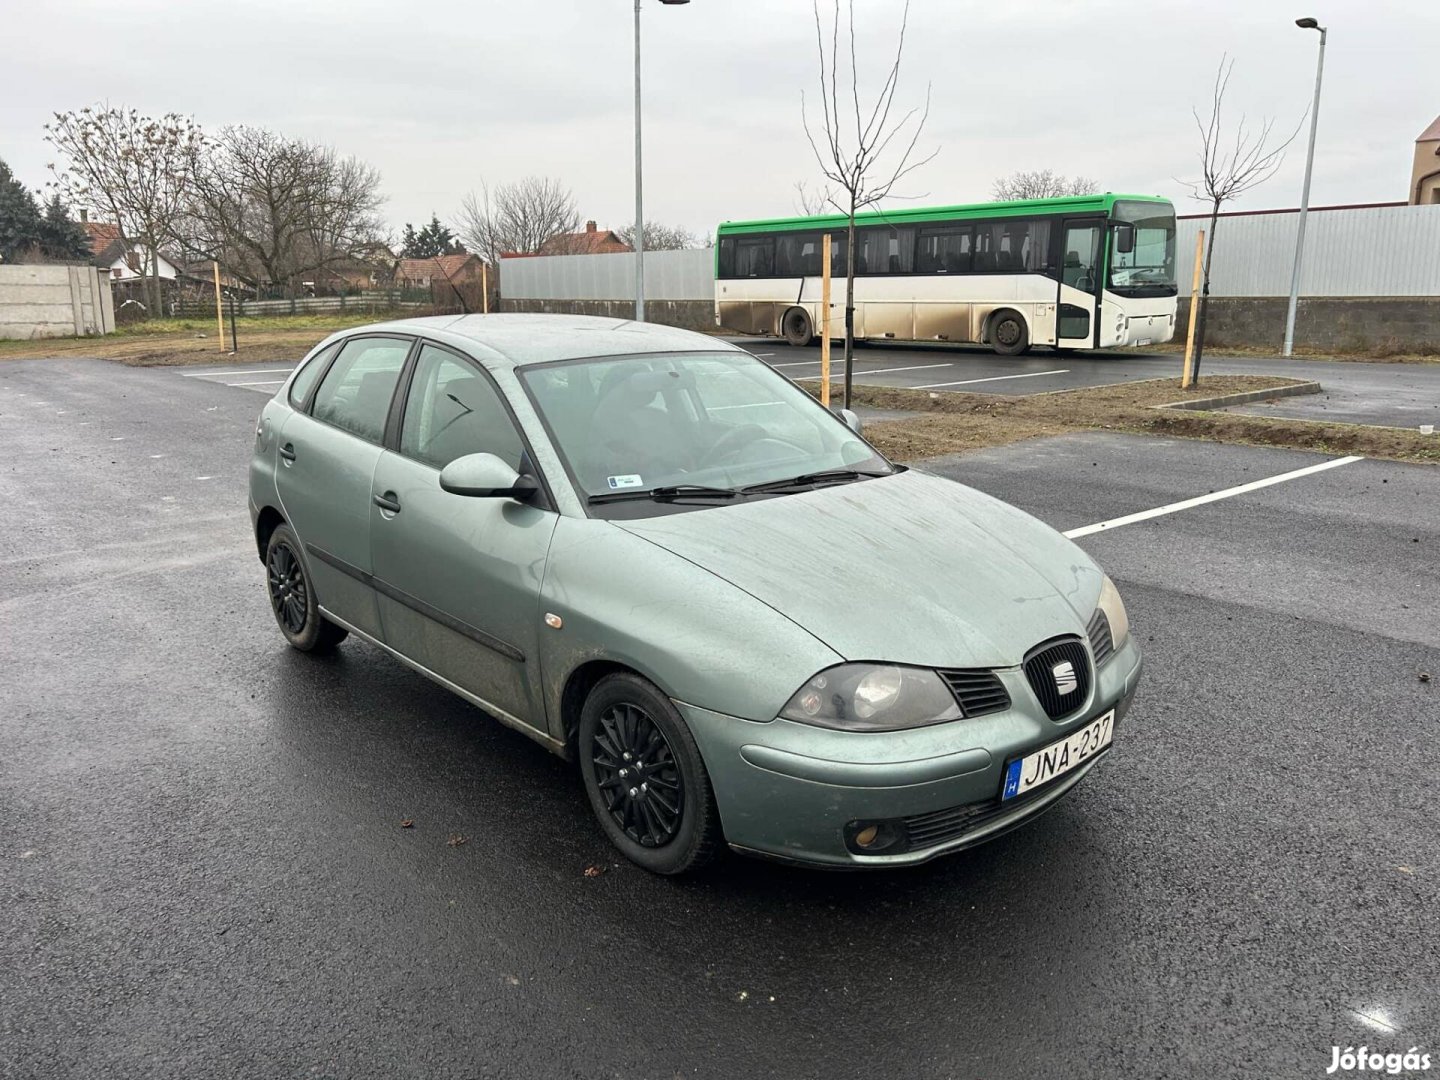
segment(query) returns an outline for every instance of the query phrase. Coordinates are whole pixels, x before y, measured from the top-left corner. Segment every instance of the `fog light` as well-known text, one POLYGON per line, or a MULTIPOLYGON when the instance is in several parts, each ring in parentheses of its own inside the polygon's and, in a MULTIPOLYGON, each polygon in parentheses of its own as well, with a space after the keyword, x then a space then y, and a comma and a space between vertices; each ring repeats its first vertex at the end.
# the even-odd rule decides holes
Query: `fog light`
POLYGON ((861 820, 848 823, 844 830, 845 842, 849 851, 856 854, 898 854, 908 849, 907 837, 902 823, 891 820, 869 822, 861 820))
POLYGON ((855 836, 855 842, 859 847, 867 848, 874 844, 879 834, 879 827, 876 825, 869 825, 858 832, 855 836))

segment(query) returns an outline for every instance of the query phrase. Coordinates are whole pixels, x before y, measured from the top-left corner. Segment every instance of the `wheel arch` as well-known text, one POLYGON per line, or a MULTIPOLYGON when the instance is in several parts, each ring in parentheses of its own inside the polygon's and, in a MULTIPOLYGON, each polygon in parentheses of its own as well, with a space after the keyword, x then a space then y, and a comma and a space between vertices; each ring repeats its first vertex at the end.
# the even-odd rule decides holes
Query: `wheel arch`
POLYGON ((993 344, 992 337, 993 328, 998 319, 1007 314, 1015 315, 1026 328, 1027 337, 1033 333, 1030 320, 1026 313, 1018 307, 1004 306, 997 306, 985 315, 982 324, 982 329, 980 341, 985 344, 993 344))
POLYGON ((602 680, 612 674, 632 674, 653 684, 663 693, 667 693, 651 675, 630 664, 606 657, 585 660, 570 671, 560 691, 558 703, 564 749, 561 755, 571 761, 576 760, 576 744, 583 706, 592 689, 602 680))
POLYGON ((264 563, 270 538, 277 527, 286 523, 284 516, 276 508, 269 506, 264 506, 256 517, 255 534, 259 559, 264 563))

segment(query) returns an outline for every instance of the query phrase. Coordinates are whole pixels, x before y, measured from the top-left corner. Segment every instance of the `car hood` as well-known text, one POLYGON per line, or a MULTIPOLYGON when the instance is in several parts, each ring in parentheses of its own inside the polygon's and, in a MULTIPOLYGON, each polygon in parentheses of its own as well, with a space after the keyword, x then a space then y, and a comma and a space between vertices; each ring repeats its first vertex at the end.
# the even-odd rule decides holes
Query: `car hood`
POLYGON ((704 568, 785 615, 849 660, 877 660, 937 667, 1000 667, 1017 665, 1034 645, 1063 633, 1083 634, 1100 592, 1102 574, 1085 552, 1037 519, 974 489, 914 469, 894 475, 797 494, 613 524, 704 568))

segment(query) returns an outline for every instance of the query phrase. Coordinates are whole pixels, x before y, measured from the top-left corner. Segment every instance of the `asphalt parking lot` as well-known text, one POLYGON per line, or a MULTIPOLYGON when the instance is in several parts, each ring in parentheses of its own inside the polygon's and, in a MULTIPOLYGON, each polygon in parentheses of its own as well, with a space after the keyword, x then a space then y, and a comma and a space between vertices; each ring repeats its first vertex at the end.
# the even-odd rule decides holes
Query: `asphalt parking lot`
MULTIPOLYGON (((861 344, 856 351, 856 383, 992 394, 1034 394, 1145 379, 1179 377, 1182 367, 1182 356, 1131 350, 1097 353, 1060 353, 1039 349, 1020 357, 1003 357, 981 347, 861 344)), ((1304 419, 1413 428, 1421 424, 1440 424, 1440 364, 1393 364, 1205 356, 1201 375, 1243 374, 1268 375, 1320 381, 1324 393, 1284 399, 1273 403, 1238 407, 1229 411, 1304 419)), ((792 378, 819 378, 819 347, 793 348, 780 339, 730 338, 792 378)), ((832 363, 839 374, 841 350, 832 351, 832 363)))
MULTIPOLYGON (((1051 814, 986 846, 901 874, 827 875, 730 857, 695 880, 660 880, 617 860, 567 765, 364 644, 352 641, 324 660, 289 651, 272 622, 246 514, 245 477, 257 408, 289 365, 144 370, 88 361, 9 361, 0 366, 0 697, 0 1077, 1076 1077, 1075 1061, 1111 1077, 1323 1076, 1334 1045, 1440 1052, 1440 882, 1435 805, 1440 745, 1440 469, 1382 462, 1288 451, 1091 433, 1036 440, 927 464, 1074 532, 1111 523, 1078 539, 1115 577, 1147 653, 1147 676, 1109 757, 1051 814)), ((1178 366, 1176 359, 999 358, 965 352, 948 370, 866 375, 924 384, 1063 366, 1112 383, 1106 363, 1178 366)), ((863 351, 874 368, 928 364, 926 349, 863 351)))

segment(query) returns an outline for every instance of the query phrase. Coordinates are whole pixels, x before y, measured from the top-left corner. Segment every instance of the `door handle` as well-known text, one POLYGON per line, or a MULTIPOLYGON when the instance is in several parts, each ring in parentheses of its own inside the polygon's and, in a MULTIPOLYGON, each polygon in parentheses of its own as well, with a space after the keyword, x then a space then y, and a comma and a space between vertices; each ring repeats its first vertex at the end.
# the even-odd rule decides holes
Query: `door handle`
POLYGON ((395 492, 388 491, 383 494, 374 494, 373 499, 374 504, 382 510, 397 515, 402 509, 395 492))
POLYGON ((297 456, 292 443, 286 443, 281 446, 279 450, 279 454, 281 458, 288 462, 294 462, 297 456))

